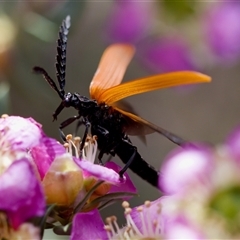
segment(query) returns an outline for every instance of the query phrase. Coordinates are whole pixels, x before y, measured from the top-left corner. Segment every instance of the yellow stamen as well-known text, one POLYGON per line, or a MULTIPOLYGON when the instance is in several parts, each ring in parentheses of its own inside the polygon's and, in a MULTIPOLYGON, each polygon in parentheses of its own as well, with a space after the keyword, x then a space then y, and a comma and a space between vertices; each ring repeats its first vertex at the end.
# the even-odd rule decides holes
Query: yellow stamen
POLYGON ((3 114, 2 113, 1 118, 6 118, 10 116, 7 114, 3 114))

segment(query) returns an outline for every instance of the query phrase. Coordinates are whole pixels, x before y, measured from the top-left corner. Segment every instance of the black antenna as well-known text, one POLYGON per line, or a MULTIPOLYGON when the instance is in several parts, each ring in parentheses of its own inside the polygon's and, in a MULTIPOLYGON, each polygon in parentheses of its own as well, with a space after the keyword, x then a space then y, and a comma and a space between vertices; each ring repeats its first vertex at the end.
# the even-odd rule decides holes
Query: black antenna
POLYGON ((53 89, 57 92, 61 99, 65 98, 64 97, 64 93, 57 88, 56 84, 53 80, 43 68, 37 66, 36 65, 33 69, 34 72, 38 74, 42 74, 45 79, 53 89))
POLYGON ((65 77, 66 61, 66 57, 67 41, 67 37, 71 23, 70 20, 71 20, 69 14, 63 21, 59 31, 59 37, 57 41, 57 49, 56 62, 56 74, 58 81, 60 89, 60 93, 62 97, 65 93, 64 89, 65 85, 65 77))
POLYGON ((66 59, 66 58, 67 36, 69 31, 70 25, 70 16, 68 15, 63 21, 59 31, 59 38, 57 41, 58 47, 57 45, 57 50, 56 61, 57 59, 56 66, 56 73, 60 89, 60 91, 58 88, 56 84, 53 80, 48 74, 42 67, 35 66, 33 69, 34 72, 38 74, 42 74, 45 79, 53 89, 57 92, 61 99, 65 98, 64 97, 65 91, 64 92, 65 80, 66 59))

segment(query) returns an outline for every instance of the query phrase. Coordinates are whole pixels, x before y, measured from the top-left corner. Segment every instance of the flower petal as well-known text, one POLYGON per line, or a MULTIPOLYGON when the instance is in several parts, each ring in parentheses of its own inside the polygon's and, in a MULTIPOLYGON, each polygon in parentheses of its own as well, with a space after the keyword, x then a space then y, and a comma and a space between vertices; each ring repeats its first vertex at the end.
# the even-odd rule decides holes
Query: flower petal
POLYGON ((195 240, 206 239, 206 237, 204 237, 203 233, 182 215, 180 215, 170 220, 165 226, 164 233, 165 239, 193 239, 195 240))
POLYGON ((31 149, 31 153, 33 160, 34 161, 36 165, 42 181, 42 179, 43 179, 53 161, 57 156, 59 156, 63 155, 66 151, 64 147, 57 141, 54 139, 46 137, 44 137, 41 141, 41 143, 31 149))
POLYGON ((152 6, 151 2, 134 1, 131 0, 127 1, 116 1, 113 9, 111 12, 111 16, 109 16, 106 28, 106 33, 105 33, 111 42, 124 42, 135 43, 145 35, 149 30, 149 26, 152 26, 154 12, 152 6))
POLYGON ((229 152, 236 161, 236 162, 240 164, 240 126, 239 126, 231 132, 227 138, 226 143, 227 146, 229 150, 229 152))
MULTIPOLYGON (((137 189, 136 189, 127 172, 125 172, 124 175, 126 178, 125 182, 124 182, 120 185, 111 185, 110 192, 126 192, 137 193, 137 189)), ((105 166, 106 167, 115 171, 115 172, 119 172, 121 169, 122 168, 115 163, 110 161, 106 163, 105 166)))
POLYGON ((44 178, 42 183, 43 185, 48 204, 55 204, 59 205, 68 206, 72 204, 75 200, 78 194, 83 186, 83 178, 82 171, 74 162, 71 155, 67 153, 64 155, 60 156, 55 159, 52 164, 44 178))
POLYGON ((9 234, 11 238, 12 239, 16 239, 20 240, 27 239, 41 240, 40 233, 40 229, 33 225, 34 224, 27 223, 23 223, 25 224, 21 224, 17 230, 15 231, 12 229, 11 229, 9 234))
POLYGON ((167 158, 161 169, 161 174, 159 178, 159 186, 161 190, 167 194, 173 194, 177 193, 184 192, 185 188, 193 185, 196 183, 203 183, 208 180, 213 169, 213 162, 211 153, 209 149, 205 146, 197 146, 199 147, 192 146, 188 146, 180 149, 179 148, 172 152, 167 158))
POLYGON ((97 210, 93 210, 90 212, 84 213, 80 213, 76 214, 73 220, 73 223, 71 236, 70 240, 89 239, 102 239, 100 240, 108 239, 106 232, 104 229, 104 225, 101 217, 98 211, 97 210))
POLYGON ((35 146, 40 143, 41 139, 45 135, 42 130, 41 125, 31 118, 24 118, 17 116, 8 116, 10 117, 0 118, 0 134, 1 134, 5 137, 6 141, 10 142, 11 144, 11 148, 14 150, 25 150, 35 146))
POLYGON ((139 212, 139 207, 140 207, 144 210, 142 210, 144 218, 145 218, 146 222, 148 221, 149 223, 145 224, 150 228, 152 227, 151 224, 153 225, 155 225, 151 223, 156 223, 161 224, 162 220, 161 213, 162 212, 158 210, 161 210, 161 199, 163 198, 160 198, 156 200, 151 202, 151 205, 147 207, 145 204, 132 208, 131 214, 130 214, 134 222, 134 223, 140 231, 141 232, 143 232, 145 227, 143 223, 143 219, 141 219, 139 212))
POLYGON ((160 38, 144 42, 143 46, 139 49, 138 56, 141 62, 152 71, 159 73, 159 71, 168 72, 170 71, 189 70, 197 69, 192 59, 191 60, 190 50, 184 40, 179 37, 166 37, 164 38, 160 38))
POLYGON ((126 177, 123 177, 123 179, 120 178, 118 173, 113 170, 103 166, 91 163, 91 162, 84 160, 80 160, 76 158, 74 158, 75 163, 84 171, 84 176, 87 177, 94 177, 100 180, 101 180, 114 184, 121 184, 126 181, 126 177))
POLYGON ((30 218, 36 216, 43 216, 45 209, 45 200, 44 196, 43 191, 35 175, 33 168, 30 163, 28 159, 22 159, 12 163, 12 164, 0 177, 0 210, 5 211, 9 218, 11 226, 16 229, 17 227, 30 218))
POLYGON ((239 26, 240 18, 240 6, 238 2, 230 1, 224 1, 219 4, 214 7, 215 8, 210 8, 205 18, 204 26, 206 30, 206 38, 212 50, 216 55, 224 60, 233 60, 239 57, 240 51, 240 46, 239 42, 240 36, 240 24, 239 26))

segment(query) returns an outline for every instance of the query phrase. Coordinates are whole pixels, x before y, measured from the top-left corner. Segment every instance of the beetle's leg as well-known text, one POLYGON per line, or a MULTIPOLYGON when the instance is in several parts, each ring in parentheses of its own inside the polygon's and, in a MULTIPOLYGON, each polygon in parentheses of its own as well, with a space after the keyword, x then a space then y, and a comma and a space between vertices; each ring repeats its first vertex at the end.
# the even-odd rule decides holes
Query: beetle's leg
POLYGON ((120 177, 121 177, 122 179, 123 175, 132 163, 134 160, 137 152, 137 148, 135 146, 133 149, 133 154, 132 155, 125 165, 119 172, 120 177))
POLYGON ((85 129, 83 137, 81 141, 80 148, 80 158, 82 155, 82 151, 84 147, 85 143, 89 130, 89 129, 91 125, 87 118, 83 118, 82 123, 83 124, 85 125, 85 129))
POLYGON ((130 140, 127 135, 125 135, 122 140, 123 141, 131 145, 131 146, 133 150, 133 152, 131 156, 125 165, 119 172, 120 177, 123 177, 123 175, 132 163, 134 160, 137 152, 137 148, 134 146, 132 144, 130 140))
POLYGON ((73 122, 81 117, 79 114, 78 116, 74 116, 70 118, 69 118, 60 124, 59 128, 60 134, 61 139, 65 142, 66 142, 66 138, 64 133, 63 133, 62 129, 69 125, 73 122))

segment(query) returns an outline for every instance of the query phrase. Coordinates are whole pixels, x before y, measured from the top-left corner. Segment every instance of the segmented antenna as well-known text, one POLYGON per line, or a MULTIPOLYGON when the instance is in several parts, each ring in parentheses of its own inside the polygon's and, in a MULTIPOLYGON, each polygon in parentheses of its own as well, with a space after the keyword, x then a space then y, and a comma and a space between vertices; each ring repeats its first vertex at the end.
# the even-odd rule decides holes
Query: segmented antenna
POLYGON ((57 49, 56 62, 56 74, 58 81, 61 95, 64 95, 65 91, 64 92, 65 82, 65 78, 66 60, 66 55, 67 41, 67 37, 71 23, 70 22, 70 16, 68 15, 63 21, 59 31, 59 37, 57 41, 57 49))

